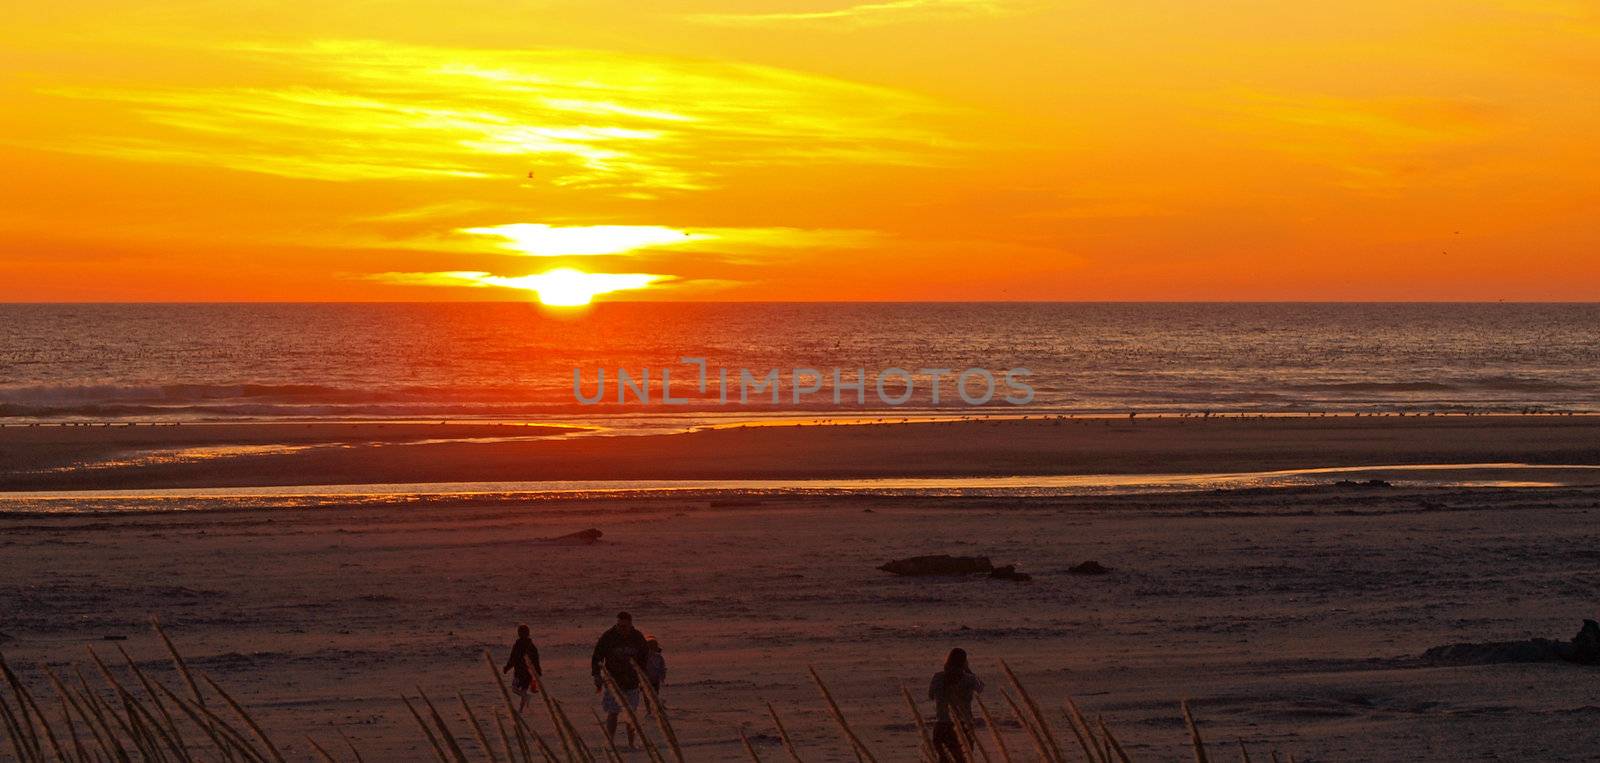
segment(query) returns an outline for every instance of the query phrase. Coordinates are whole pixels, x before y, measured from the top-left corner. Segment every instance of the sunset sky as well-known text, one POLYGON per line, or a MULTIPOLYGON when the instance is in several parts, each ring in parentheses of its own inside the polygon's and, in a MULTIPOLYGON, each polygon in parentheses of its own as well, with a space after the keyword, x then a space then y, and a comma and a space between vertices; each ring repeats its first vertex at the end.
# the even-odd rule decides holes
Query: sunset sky
POLYGON ((569 0, 217 0, 116 2, 10 3, 0 37, 0 301, 484 300, 606 292, 609 299, 730 300, 1600 300, 1600 5, 1582 0, 1283 2, 1279 0, 1052 2, 1041 0, 569 0))

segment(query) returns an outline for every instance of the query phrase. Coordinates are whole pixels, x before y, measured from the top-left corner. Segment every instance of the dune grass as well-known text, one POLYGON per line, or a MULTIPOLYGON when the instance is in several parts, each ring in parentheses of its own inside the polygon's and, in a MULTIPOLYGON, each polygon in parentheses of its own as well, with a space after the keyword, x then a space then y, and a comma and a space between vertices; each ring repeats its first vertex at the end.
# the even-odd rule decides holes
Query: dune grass
MULTIPOLYGON (((193 671, 157 621, 151 622, 183 686, 177 692, 145 673, 120 645, 117 650, 131 680, 122 680, 92 647, 87 653, 102 682, 95 687, 77 667, 66 681, 47 667, 42 669, 54 695, 41 700, 0 656, 0 673, 9 692, 0 691, 0 718, 12 758, 23 763, 176 762, 285 763, 279 746, 254 717, 210 676, 193 671)), ((438 763, 622 763, 627 760, 607 736, 597 713, 588 720, 598 727, 596 737, 586 737, 547 684, 539 691, 548 736, 535 728, 533 711, 521 713, 488 651, 483 654, 504 706, 474 707, 461 692, 455 693, 460 713, 444 713, 422 689, 400 699, 438 763)), ((954 729, 968 761, 991 763, 1036 760, 1046 763, 1131 763, 1131 758, 1103 718, 1088 719, 1070 697, 1063 702, 1060 721, 1072 736, 1057 738, 1058 728, 1007 663, 998 663, 1008 685, 999 691, 1018 731, 1009 739, 981 697, 976 704, 985 733, 959 722, 954 729)), ((639 670, 642 698, 655 722, 653 731, 626 702, 621 719, 651 763, 684 763, 709 756, 687 756, 664 705, 639 670)), ((913 718, 916 734, 884 759, 945 763, 951 759, 936 748, 930 722, 910 690, 901 687, 901 696, 913 718)), ((877 763, 878 755, 862 740, 816 668, 807 669, 845 748, 860 763, 877 763)), ((364 762, 361 751, 339 731, 340 744, 304 737, 315 760, 364 762)), ((769 755, 798 763, 808 758, 791 737, 775 706, 764 705, 780 744, 769 755)), ((1211 754, 1187 702, 1178 705, 1189 739, 1188 752, 1197 763, 1211 763, 1211 754)), ((728 755, 727 744, 758 763, 762 750, 740 728, 724 739, 712 740, 718 757, 728 755)), ((604 675, 607 690, 621 694, 613 677, 604 675)), ((1246 763, 1252 758, 1241 740, 1237 754, 1246 763)), ((1279 752, 1270 751, 1270 760, 1280 761, 1279 752)))

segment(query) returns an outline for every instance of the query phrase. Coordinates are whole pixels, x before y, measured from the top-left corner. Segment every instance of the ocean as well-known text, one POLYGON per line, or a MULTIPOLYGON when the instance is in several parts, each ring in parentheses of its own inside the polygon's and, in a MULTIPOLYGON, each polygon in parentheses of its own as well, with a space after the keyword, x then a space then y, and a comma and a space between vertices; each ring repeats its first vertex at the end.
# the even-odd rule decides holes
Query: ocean
POLYGON ((525 303, 423 304, 0 304, 0 421, 109 420, 351 419, 576 421, 611 419, 692 421, 783 416, 1262 412, 1487 412, 1600 410, 1600 304, 880 303, 608 303, 562 314, 525 303), (654 385, 666 367, 681 403, 617 401, 617 369, 636 379, 648 367, 654 385), (974 406, 953 391, 956 373, 979 368, 1002 380, 997 395, 974 406), (736 385, 741 368, 757 379, 777 368, 781 387, 777 405, 763 389, 741 405, 736 385), (1024 368, 1031 399, 1020 405, 1006 401, 1003 373, 1024 368), (896 367, 911 376, 889 379, 890 398, 910 389, 903 405, 886 405, 872 381, 896 367), (795 368, 820 371, 820 391, 794 396, 795 368), (865 381, 864 402, 849 388, 835 401, 830 373, 865 381), (608 379, 602 404, 584 405, 574 393, 574 368, 581 392, 593 396, 602 369, 608 379), (708 390, 699 392, 697 366, 681 363, 681 357, 705 358, 708 390), (931 375, 920 369, 950 369, 935 405, 931 375), (730 400, 722 403, 718 369, 730 369, 730 400))

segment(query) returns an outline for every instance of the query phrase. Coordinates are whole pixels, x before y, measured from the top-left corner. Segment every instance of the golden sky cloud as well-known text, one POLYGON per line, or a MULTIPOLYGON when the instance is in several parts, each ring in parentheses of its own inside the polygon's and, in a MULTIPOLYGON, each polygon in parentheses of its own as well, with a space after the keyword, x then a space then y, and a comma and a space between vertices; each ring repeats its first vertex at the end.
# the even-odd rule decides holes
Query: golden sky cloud
POLYGON ((909 94, 759 66, 572 50, 513 51, 432 48, 367 41, 315 41, 301 45, 236 44, 195 54, 283 71, 291 85, 44 88, 43 95, 111 105, 115 118, 36 144, 42 148, 122 159, 205 165, 312 180, 344 181, 439 178, 527 178, 558 186, 597 187, 626 192, 699 189, 716 183, 726 167, 744 164, 780 165, 816 161, 914 164, 931 162, 939 137, 923 121, 943 111, 939 104, 909 94))
POLYGON ((382 0, 371 3, 87 0, 81 4, 19 6, 0 35, 0 154, 9 178, 0 198, 0 300, 344 300, 505 298, 514 281, 556 270, 655 277, 615 299, 1600 299, 1600 239, 1591 222, 1600 206, 1600 100, 1600 16, 1589 3, 1507 0, 1466 6, 1419 0, 1360 0, 1332 5, 1166 0, 1115 6, 1004 0, 663 0, 651 3, 382 0))
POLYGON ((841 25, 848 27, 871 26, 934 19, 950 19, 970 15, 996 15, 1017 10, 1022 0, 883 0, 878 2, 847 3, 834 6, 796 10, 778 10, 759 12, 704 13, 692 15, 691 19, 704 23, 734 26, 791 25, 796 24, 841 25))
POLYGON ((495 288, 534 293, 542 304, 554 306, 586 306, 598 295, 643 289, 655 283, 672 280, 670 276, 636 273, 588 273, 568 268, 559 268, 537 274, 515 277, 498 276, 487 272, 467 271, 424 273, 384 273, 373 276, 373 280, 406 285, 446 287, 495 288))

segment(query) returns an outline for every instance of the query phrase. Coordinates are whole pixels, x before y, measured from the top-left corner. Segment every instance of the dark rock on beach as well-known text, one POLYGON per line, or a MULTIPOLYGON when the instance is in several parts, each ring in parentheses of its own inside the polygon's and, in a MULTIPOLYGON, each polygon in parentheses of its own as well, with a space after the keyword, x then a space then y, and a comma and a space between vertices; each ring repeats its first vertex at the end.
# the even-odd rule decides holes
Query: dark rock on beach
POLYGON ((1423 654, 1423 660, 1429 663, 1443 665, 1478 665, 1504 663, 1524 663, 1554 661, 1560 660, 1558 650, 1564 643, 1546 638, 1519 641, 1467 643, 1450 644, 1429 649, 1423 654))
POLYGON ((1569 642, 1567 651, 1563 654, 1563 659, 1585 665, 1600 665, 1600 624, 1593 620, 1586 619, 1577 635, 1569 642))
POLYGON ((995 569, 988 557, 960 557, 945 555, 926 555, 891 561, 877 568, 883 571, 905 576, 955 576, 992 573, 995 569))
POLYGON ((1390 488, 1394 486, 1387 481, 1379 479, 1370 479, 1365 481, 1345 480, 1340 480, 1332 484, 1336 487, 1343 488, 1390 488))
POLYGON ((1504 663, 1563 662, 1587 665, 1600 665, 1600 624, 1593 620, 1585 620, 1580 630, 1569 642, 1540 638, 1517 641, 1470 643, 1459 643, 1431 648, 1424 653, 1423 659, 1430 663, 1446 665, 1478 665, 1504 663))
POLYGON ((1031 575, 1017 571, 1015 565, 1006 565, 994 569, 989 573, 989 577, 993 578, 1013 581, 1018 582, 1028 582, 1032 580, 1031 575))
POLYGON ((597 529, 591 528, 585 530, 544 540, 548 543, 564 545, 591 545, 599 542, 604 533, 597 529))
POLYGON ((926 555, 897 560, 882 565, 877 569, 903 576, 961 576, 982 575, 990 578, 1020 582, 1032 581, 1031 575, 1017 571, 1015 565, 995 567, 988 557, 961 557, 945 555, 926 555))
POLYGON ((1082 575, 1103 575, 1109 573, 1111 570, 1095 560, 1089 560, 1074 566, 1068 569, 1069 574, 1082 575))

